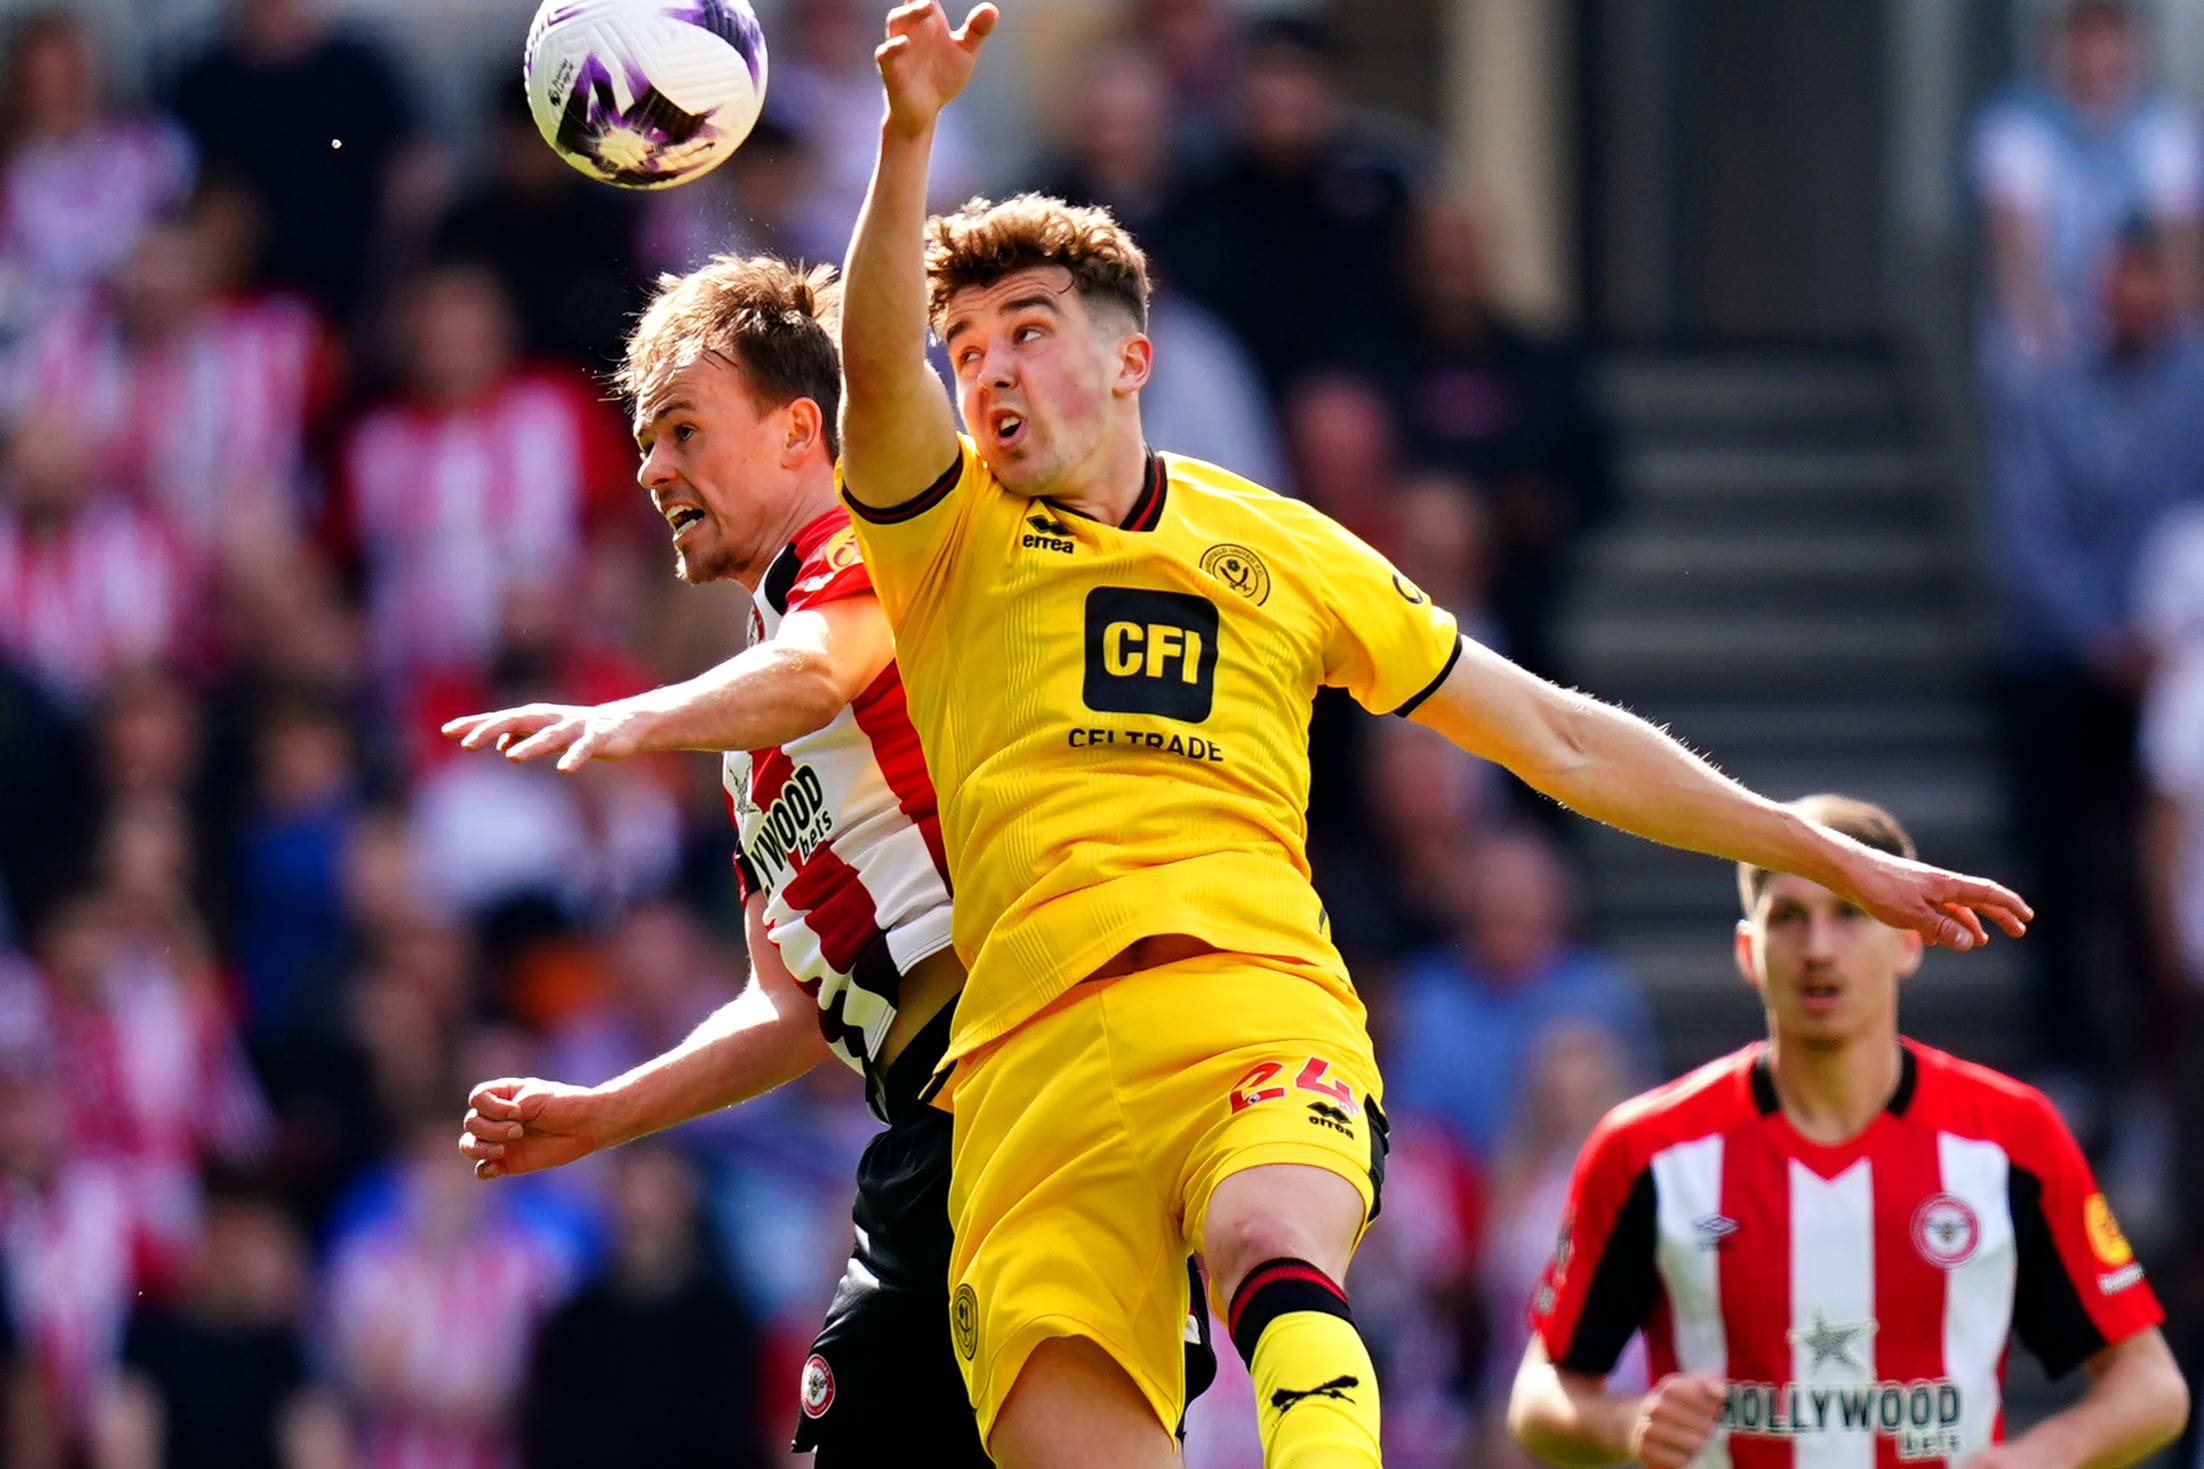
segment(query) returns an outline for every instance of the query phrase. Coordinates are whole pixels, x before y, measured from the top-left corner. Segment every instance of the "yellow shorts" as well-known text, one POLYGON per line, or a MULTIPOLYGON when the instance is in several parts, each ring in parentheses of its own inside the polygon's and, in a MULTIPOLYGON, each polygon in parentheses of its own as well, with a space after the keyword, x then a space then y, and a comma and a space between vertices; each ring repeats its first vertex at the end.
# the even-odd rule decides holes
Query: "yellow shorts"
POLYGON ((1289 961, 1205 953, 1138 973, 1082 984, 993 1045, 958 1062, 950 1210, 955 1233, 950 1324, 984 1442, 1032 1350, 1052 1336, 1080 1336, 1100 1344, 1133 1378, 1166 1428, 1175 1428, 1183 1411, 1188 1249, 1198 1248, 1207 1203, 1220 1180, 1247 1167, 1276 1163, 1312 1164, 1349 1180, 1365 1198, 1365 1220, 1375 1213, 1385 1145, 1380 1084, 1363 1013, 1289 961))

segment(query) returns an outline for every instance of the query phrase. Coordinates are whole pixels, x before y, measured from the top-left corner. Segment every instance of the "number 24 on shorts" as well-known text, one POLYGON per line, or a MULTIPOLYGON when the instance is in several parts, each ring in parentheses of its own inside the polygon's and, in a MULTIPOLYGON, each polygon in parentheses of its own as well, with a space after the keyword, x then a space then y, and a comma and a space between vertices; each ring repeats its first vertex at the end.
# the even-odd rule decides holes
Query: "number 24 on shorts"
POLYGON ((1351 1114, 1355 1109, 1351 1087, 1344 1081, 1325 1079, 1331 1065, 1327 1060, 1311 1056, 1302 1064, 1291 1085, 1272 1083, 1285 1072, 1288 1063, 1264 1062, 1254 1067, 1236 1083, 1230 1095, 1231 1111, 1236 1114, 1251 1106, 1287 1096, 1289 1089, 1316 1093, 1330 1099, 1351 1114))

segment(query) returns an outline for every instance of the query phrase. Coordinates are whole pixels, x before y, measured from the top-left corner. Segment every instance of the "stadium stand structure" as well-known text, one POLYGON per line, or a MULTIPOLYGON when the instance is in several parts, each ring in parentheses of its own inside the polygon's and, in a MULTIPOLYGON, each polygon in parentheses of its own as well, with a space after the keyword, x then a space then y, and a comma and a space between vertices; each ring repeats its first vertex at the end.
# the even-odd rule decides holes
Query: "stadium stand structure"
MULTIPOLYGON (((2014 878, 1987 686, 1968 506, 1959 474, 1909 400, 1898 364, 1877 354, 1819 356, 1741 353, 1624 355, 1610 367, 1605 387, 1617 428, 1623 511, 1592 543, 1562 638, 1572 678, 1662 723, 1753 787, 1780 799, 1831 788, 1872 799, 1901 814, 1930 860, 2003 878, 2014 878)), ((1586 840, 1592 922, 1649 987, 1672 1068, 1692 1064, 1760 1033, 1758 1011, 1743 1002, 1725 938, 1738 909, 1731 869, 1599 828, 1586 840)), ((1932 954, 1905 997, 1907 1031, 1995 1066, 2015 1065, 2022 1036, 2017 949, 2005 941, 1970 955, 1932 954)))

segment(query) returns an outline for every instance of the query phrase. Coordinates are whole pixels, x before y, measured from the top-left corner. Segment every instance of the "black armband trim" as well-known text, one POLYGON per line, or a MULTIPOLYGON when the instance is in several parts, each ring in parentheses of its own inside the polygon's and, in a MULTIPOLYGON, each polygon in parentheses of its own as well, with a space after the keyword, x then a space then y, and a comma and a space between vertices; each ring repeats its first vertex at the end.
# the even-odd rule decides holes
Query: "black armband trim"
POLYGON ((1430 697, 1445 681, 1454 669, 1460 658, 1462 650, 1461 636, 1457 633, 1448 657, 1439 671, 1422 689, 1393 711, 1395 717, 1408 717, 1430 697))
POLYGON ((891 506, 874 507, 863 504, 850 493, 845 482, 842 497, 853 514, 870 523, 888 525, 903 523, 925 513, 947 496, 962 477, 963 456, 961 449, 958 456, 938 479, 917 495, 891 506))

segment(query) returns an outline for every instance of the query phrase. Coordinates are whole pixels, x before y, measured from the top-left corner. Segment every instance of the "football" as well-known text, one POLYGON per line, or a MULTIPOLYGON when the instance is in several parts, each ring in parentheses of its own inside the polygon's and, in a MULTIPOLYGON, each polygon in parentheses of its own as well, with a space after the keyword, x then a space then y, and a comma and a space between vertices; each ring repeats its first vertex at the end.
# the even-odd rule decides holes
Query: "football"
POLYGON ((767 55, 762 33, 747 0, 544 0, 530 28, 525 47, 524 82, 532 115, 541 134, 575 169, 605 182, 633 189, 663 189, 698 177, 731 156, 757 122, 767 83, 767 55))

